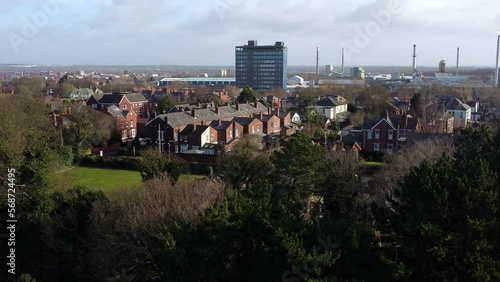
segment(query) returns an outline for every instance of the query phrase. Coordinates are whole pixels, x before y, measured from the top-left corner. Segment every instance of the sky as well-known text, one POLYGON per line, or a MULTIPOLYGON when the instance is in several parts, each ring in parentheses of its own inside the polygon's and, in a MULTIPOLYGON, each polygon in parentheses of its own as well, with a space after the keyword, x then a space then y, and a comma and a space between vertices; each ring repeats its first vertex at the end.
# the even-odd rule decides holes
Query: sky
POLYGON ((257 40, 259 45, 270 45, 282 40, 288 47, 288 64, 294 66, 311 66, 316 64, 316 48, 320 47, 320 65, 332 64, 337 67, 341 64, 341 49, 345 47, 346 65, 355 66, 411 66, 413 44, 417 44, 417 66, 437 66, 442 58, 451 66, 456 65, 456 49, 460 47, 460 66, 495 67, 497 33, 500 29, 500 2, 496 0, 327 0, 172 0, 165 1, 140 0, 10 0, 0 2, 0 35, 4 42, 0 46, 0 63, 7 64, 70 65, 171 65, 226 66, 234 65, 234 46, 247 44, 248 40, 257 40))

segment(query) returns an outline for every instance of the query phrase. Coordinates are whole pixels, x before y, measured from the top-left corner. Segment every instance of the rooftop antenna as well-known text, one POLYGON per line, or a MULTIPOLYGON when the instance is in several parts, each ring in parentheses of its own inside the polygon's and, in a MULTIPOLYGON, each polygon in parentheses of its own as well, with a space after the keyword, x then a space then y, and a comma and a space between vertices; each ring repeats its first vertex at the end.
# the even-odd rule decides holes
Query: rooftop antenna
POLYGON ((455 75, 458 75, 459 73, 459 67, 460 53, 460 49, 461 48, 457 47, 457 57, 456 66, 456 70, 455 75))

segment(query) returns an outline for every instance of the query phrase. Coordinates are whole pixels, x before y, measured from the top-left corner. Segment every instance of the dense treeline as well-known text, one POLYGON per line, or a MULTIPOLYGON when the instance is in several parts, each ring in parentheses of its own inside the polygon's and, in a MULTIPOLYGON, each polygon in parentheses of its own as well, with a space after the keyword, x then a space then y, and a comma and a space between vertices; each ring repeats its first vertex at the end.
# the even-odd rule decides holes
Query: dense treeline
MULTIPOLYGON (((170 160, 151 151, 144 154, 141 166, 144 183, 140 189, 107 197, 100 193, 77 187, 68 191, 54 191, 47 179, 63 162, 58 134, 38 113, 40 119, 30 119, 39 112, 31 100, 18 100, 19 112, 0 111, 1 119, 0 155, 2 172, 11 167, 18 171, 17 181, 27 186, 17 193, 19 223, 17 234, 17 274, 25 273, 39 281, 354 281, 498 281, 500 277, 500 195, 500 135, 486 127, 464 130, 455 149, 435 146, 434 153, 413 153, 416 160, 390 174, 386 171, 373 180, 380 192, 368 191, 357 174, 356 162, 346 153, 332 153, 315 144, 304 134, 297 134, 281 144, 281 150, 262 152, 256 138, 247 138, 237 144, 231 153, 222 157, 214 175, 193 184, 175 183, 183 168, 182 163, 170 160), (29 118, 23 112, 33 113, 29 118)), ((5 222, 6 202, 2 200, 1 221, 5 222)), ((2 199, 5 195, 6 173, 2 173, 2 199)), ((399 159, 396 155, 391 162, 402 162, 409 154, 399 159)), ((2 241, 2 255, 7 245, 2 241)))

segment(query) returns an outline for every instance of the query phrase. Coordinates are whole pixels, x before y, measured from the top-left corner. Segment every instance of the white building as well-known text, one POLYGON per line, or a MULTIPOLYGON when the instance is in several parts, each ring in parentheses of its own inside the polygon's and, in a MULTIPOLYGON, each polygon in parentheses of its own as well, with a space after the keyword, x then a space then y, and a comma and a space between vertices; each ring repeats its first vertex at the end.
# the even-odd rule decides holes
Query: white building
POLYGON ((327 118, 333 121, 337 120, 337 115, 343 113, 347 112, 347 107, 348 109, 347 103, 345 102, 343 97, 339 96, 334 96, 336 97, 327 97, 316 102, 315 104, 315 108, 327 118))
POLYGON ((440 99, 439 104, 439 108, 444 108, 446 112, 447 112, 454 117, 454 127, 463 127, 467 126, 468 121, 471 120, 472 110, 470 106, 464 103, 455 97, 451 97, 447 96, 440 99))
POLYGON ((292 85, 303 85, 304 83, 304 78, 303 78, 299 76, 293 76, 292 78, 288 79, 287 84, 292 85))

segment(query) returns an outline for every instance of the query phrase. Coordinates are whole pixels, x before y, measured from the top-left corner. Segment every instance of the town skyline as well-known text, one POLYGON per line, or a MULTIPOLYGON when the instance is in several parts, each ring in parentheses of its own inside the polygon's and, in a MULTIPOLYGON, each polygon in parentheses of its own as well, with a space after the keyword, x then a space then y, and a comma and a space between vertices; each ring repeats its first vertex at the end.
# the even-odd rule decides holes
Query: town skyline
POLYGON ((234 65, 234 47, 244 44, 249 40, 257 40, 260 45, 268 45, 282 40, 289 49, 289 66, 314 66, 316 57, 316 47, 320 47, 320 65, 332 64, 339 65, 341 61, 341 48, 347 48, 346 66, 406 66, 411 64, 412 44, 418 44, 418 65, 429 67, 437 65, 442 58, 451 65, 455 64, 456 48, 461 47, 461 65, 473 67, 495 67, 495 48, 498 17, 495 13, 500 4, 487 0, 473 2, 467 1, 421 1, 413 4, 406 0, 374 1, 365 5, 360 1, 338 1, 331 3, 322 0, 308 1, 279 1, 264 4, 260 1, 223 0, 161 3, 150 1, 105 1, 83 0, 75 1, 52 0, 42 3, 35 1, 14 1, 1 4, 0 32, 6 41, 0 48, 3 55, 2 64, 62 65, 129 65, 134 66, 155 65, 208 66, 234 65))

